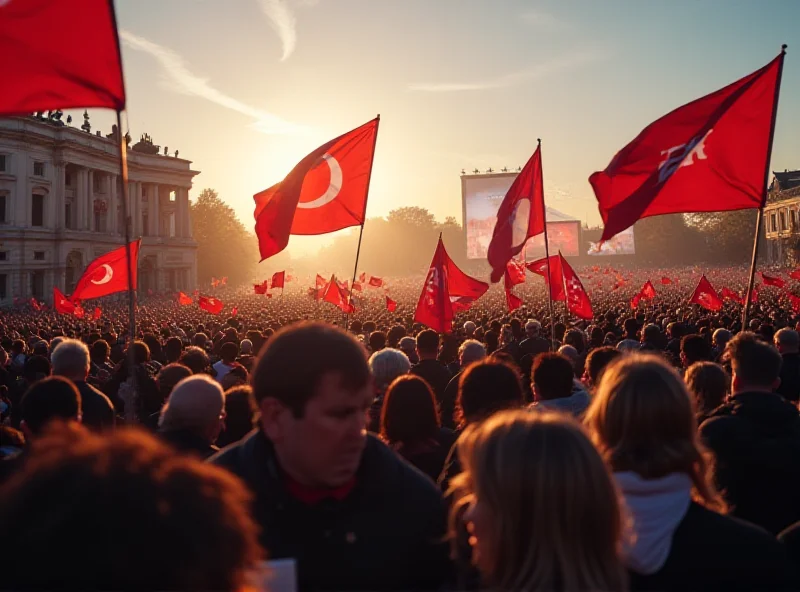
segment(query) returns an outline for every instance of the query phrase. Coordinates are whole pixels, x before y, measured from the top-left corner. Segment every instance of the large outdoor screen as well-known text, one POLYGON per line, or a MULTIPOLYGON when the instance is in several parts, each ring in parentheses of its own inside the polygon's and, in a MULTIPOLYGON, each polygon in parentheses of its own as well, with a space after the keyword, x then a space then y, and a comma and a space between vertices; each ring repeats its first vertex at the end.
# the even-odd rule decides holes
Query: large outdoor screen
MULTIPOLYGON (((485 259, 496 221, 497 212, 504 197, 518 173, 492 174, 462 176, 464 226, 466 230, 467 257, 471 259, 485 259)), ((548 243, 551 254, 555 254, 560 250, 564 256, 575 256, 579 255, 580 233, 580 222, 556 211, 551 208, 547 208, 548 243)), ((545 256, 543 234, 529 240, 523 253, 526 260, 533 260, 545 256)))

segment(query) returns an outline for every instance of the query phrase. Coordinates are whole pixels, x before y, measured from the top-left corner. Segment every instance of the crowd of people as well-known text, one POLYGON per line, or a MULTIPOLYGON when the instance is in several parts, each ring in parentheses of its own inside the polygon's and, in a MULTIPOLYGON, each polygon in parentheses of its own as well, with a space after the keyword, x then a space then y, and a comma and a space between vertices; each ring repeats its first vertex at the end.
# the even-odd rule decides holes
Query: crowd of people
POLYGON ((525 305, 509 313, 502 288, 495 286, 468 310, 456 313, 452 332, 442 335, 414 322, 413 315, 424 277, 385 279, 386 288, 363 289, 350 316, 308 294, 301 279, 271 299, 243 287, 216 291, 226 307, 218 317, 166 295, 139 301, 135 334, 128 331, 126 302, 115 297, 101 303, 101 319, 85 319, 22 307, 0 311, 0 530, 3 540, 0 589, 273 590, 654 590, 800 590, 800 315, 793 311, 785 289, 762 285, 747 326, 741 326, 741 306, 730 300, 716 313, 686 302, 702 272, 716 286, 742 292, 746 279, 743 269, 620 270, 595 266, 578 270, 595 308, 593 320, 574 319, 557 302, 552 322, 543 281, 538 277, 514 289, 525 305), (630 299, 648 279, 656 286, 657 296, 632 308, 630 299), (399 306, 390 313, 384 304, 387 293, 399 306))

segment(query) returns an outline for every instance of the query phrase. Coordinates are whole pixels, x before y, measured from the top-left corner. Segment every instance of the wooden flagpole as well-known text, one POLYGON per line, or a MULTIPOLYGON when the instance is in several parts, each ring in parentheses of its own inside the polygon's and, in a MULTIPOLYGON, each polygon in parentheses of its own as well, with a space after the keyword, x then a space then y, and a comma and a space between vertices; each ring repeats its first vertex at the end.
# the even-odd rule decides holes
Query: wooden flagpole
POLYGON ((778 106, 783 67, 787 47, 785 43, 781 47, 781 58, 778 69, 774 94, 773 110, 771 122, 769 141, 764 170, 764 180, 761 206, 758 211, 750 270, 747 289, 742 314, 742 331, 747 330, 747 324, 757 262, 760 230, 762 225, 764 207, 767 199, 769 178, 769 167, 771 159, 778 106))
MULTIPOLYGON (((554 310, 552 296, 552 285, 550 269, 549 250, 547 223, 546 219, 547 217, 546 206, 543 202, 544 208, 545 221, 544 226, 544 239, 546 260, 548 295, 548 300, 550 316, 551 342, 551 351, 556 351, 555 328, 555 323, 554 310)), ((537 139, 538 149, 540 152, 540 165, 542 160, 541 149, 541 139, 537 139)), ((543 164, 541 168, 543 176, 543 164)), ((544 195, 541 196, 544 202, 544 195)), ((563 269, 562 271, 562 279, 563 277, 563 269)))

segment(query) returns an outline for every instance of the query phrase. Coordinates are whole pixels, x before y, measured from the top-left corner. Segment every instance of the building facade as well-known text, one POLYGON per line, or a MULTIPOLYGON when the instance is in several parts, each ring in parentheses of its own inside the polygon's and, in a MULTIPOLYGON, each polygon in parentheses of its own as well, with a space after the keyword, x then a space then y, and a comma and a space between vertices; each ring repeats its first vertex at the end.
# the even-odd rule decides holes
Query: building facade
POLYGON ((763 226, 763 232, 766 239, 766 251, 763 256, 767 264, 782 265, 795 265, 800 263, 800 170, 794 171, 787 170, 782 173, 776 171, 769 191, 767 201, 764 211, 763 226))
MULTIPOLYGON (((81 129, 62 123, 58 114, 0 119, 0 306, 11 304, 14 298, 27 299, 33 298, 50 303, 54 286, 69 295, 86 267, 93 259, 124 244, 123 194, 115 129, 105 137, 99 132, 92 133, 87 114, 81 129)), ((138 288, 140 293, 194 290, 197 276, 196 243, 192 237, 188 194, 197 171, 191 170, 191 162, 174 156, 163 155, 146 135, 141 141, 127 150, 129 204, 128 213, 132 226, 131 238, 142 238, 138 264, 138 288)))

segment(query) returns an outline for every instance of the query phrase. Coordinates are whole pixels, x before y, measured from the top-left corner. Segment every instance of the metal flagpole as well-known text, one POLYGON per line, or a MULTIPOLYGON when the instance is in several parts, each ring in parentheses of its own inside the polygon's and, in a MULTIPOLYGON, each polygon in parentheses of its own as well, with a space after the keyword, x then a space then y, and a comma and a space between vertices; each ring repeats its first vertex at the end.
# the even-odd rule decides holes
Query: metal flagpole
MULTIPOLYGON (((550 317, 551 339, 551 350, 556 351, 555 328, 555 321, 552 294, 552 280, 550 270, 550 262, 546 213, 546 204, 544 208, 545 213, 544 234, 544 239, 546 259, 548 293, 548 298, 550 317)), ((540 165, 541 163, 541 139, 537 139, 538 147, 540 154, 540 165)), ((542 167, 542 176, 543 174, 543 165, 542 167)), ((562 271, 562 279, 563 277, 563 269, 562 271)), ((541 197, 544 201, 544 196, 541 197)))
POLYGON ((752 292, 754 283, 754 276, 757 263, 759 240, 759 236, 762 223, 764 206, 767 198, 769 178, 769 166, 771 159, 776 120, 777 116, 779 98, 784 58, 786 53, 787 45, 783 43, 780 55, 781 59, 779 63, 774 94, 773 110, 771 122, 769 141, 764 170, 764 180, 761 206, 758 211, 751 264, 747 290, 746 292, 742 315, 742 331, 746 331, 752 292))
MULTIPOLYGON (((376 118, 376 125, 373 143, 372 155, 366 189, 367 193, 367 198, 364 203, 364 209, 362 213, 362 222, 360 226, 359 236, 356 256, 353 274, 348 296, 348 304, 352 306, 352 292, 353 294, 352 284, 356 282, 358 263, 359 260, 366 213, 366 209, 371 181, 373 167, 378 134, 380 122, 380 113, 376 118)), ((349 311, 345 316, 345 330, 349 330, 349 311)))

